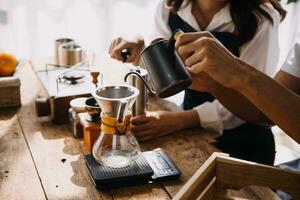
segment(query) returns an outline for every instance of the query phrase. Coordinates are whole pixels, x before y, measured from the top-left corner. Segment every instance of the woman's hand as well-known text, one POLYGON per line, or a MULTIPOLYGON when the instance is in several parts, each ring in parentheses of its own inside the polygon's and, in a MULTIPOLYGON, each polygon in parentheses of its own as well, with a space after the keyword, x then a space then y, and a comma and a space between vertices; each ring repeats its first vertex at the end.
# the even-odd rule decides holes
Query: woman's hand
POLYGON ((132 125, 132 129, 131 130, 139 141, 144 141, 153 138, 168 134, 182 129, 182 123, 180 119, 181 118, 176 115, 176 112, 175 112, 156 111, 158 112, 149 112, 145 115, 133 117, 131 120, 132 125))
POLYGON ((144 40, 142 37, 138 36, 137 37, 129 39, 124 38, 120 37, 115 39, 111 42, 109 50, 109 55, 110 53, 111 57, 120 61, 124 61, 130 63, 131 63, 136 66, 138 66, 140 61, 140 54, 142 51, 144 47, 144 40), (124 60, 124 58, 121 53, 125 51, 128 51, 129 53, 128 58, 124 60))
MULTIPOLYGON (((204 73, 208 74, 211 78, 218 82, 227 87, 231 87, 239 81, 241 80, 243 72, 243 68, 240 63, 238 58, 233 55, 216 39, 208 32, 199 32, 195 33, 188 33, 180 35, 176 42, 175 46, 179 54, 183 60, 188 69, 194 77, 194 80, 198 76, 204 73)), ((209 81, 208 79, 205 81, 209 81)))
POLYGON ((184 129, 199 127, 200 125, 198 116, 197 111, 193 110, 187 110, 189 111, 165 112, 167 111, 149 112, 145 115, 133 117, 131 121, 132 125, 132 132, 134 133, 138 140, 143 141, 164 135, 184 129))
POLYGON ((192 83, 189 88, 195 90, 202 92, 208 92, 212 94, 214 93, 214 90, 219 88, 220 87, 220 83, 211 78, 207 73, 203 72, 202 72, 198 74, 191 74, 192 76, 192 83))

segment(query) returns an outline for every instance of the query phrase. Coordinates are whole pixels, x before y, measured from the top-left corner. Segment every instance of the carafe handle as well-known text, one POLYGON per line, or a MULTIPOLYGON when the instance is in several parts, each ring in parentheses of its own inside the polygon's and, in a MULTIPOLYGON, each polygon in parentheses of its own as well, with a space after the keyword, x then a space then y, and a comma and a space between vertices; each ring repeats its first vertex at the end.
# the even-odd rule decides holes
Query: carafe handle
POLYGON ((124 115, 126 108, 127 110, 127 106, 128 102, 126 101, 122 102, 120 102, 120 104, 117 115, 117 120, 120 124, 123 120, 124 115))
POLYGON ((124 81, 127 82, 127 78, 131 75, 139 77, 142 81, 150 93, 152 95, 157 96, 158 94, 149 87, 149 86, 146 82, 144 78, 137 72, 130 72, 126 74, 124 78, 124 81))

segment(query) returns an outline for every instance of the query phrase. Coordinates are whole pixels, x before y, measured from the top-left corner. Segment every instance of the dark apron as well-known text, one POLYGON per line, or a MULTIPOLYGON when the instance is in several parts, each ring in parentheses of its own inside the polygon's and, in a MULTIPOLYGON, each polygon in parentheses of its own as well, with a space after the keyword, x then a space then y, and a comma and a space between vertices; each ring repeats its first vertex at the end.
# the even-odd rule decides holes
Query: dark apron
MULTIPOLYGON (((231 156, 247 160, 261 163, 271 165, 273 165, 274 161, 275 153, 275 147, 273 135, 271 129, 263 128, 263 127, 248 123, 246 123, 234 129, 224 130, 221 137, 217 138, 218 142, 217 147, 223 151, 230 154, 231 156)), ((206 102, 211 102, 216 99, 210 94, 205 92, 201 92, 189 89, 185 90, 183 108, 186 110, 191 109, 206 102)), ((227 32, 211 32, 230 52, 239 57, 240 42, 239 38, 235 34, 227 32)), ((176 29, 180 29, 186 32, 196 32, 196 30, 187 23, 176 14, 170 14, 168 23, 170 28, 173 33, 176 29)))

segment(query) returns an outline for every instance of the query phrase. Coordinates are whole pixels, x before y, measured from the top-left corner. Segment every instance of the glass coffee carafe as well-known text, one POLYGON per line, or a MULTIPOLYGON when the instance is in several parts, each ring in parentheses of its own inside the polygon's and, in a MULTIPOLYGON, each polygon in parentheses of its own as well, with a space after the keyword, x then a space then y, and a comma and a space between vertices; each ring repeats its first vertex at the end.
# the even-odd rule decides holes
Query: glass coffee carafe
POLYGON ((139 145, 135 137, 130 131, 130 111, 139 93, 138 89, 134 87, 128 86, 104 86, 97 89, 93 94, 94 97, 102 110, 101 117, 101 132, 93 147, 92 153, 96 161, 103 165, 108 167, 119 168, 124 167, 130 165, 133 161, 137 159, 140 153, 139 145))

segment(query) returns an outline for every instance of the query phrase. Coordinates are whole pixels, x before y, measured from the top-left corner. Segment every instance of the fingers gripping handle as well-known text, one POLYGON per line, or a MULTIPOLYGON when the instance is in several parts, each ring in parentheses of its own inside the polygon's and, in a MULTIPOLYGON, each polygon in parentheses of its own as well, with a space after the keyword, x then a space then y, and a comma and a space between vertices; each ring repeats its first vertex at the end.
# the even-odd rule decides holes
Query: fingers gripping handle
POLYGON ((175 41, 179 38, 179 36, 183 34, 184 33, 181 29, 177 29, 173 34, 172 36, 175 41))
POLYGON ((179 36, 183 34, 184 33, 181 29, 177 29, 176 32, 175 30, 169 39, 168 42, 168 47, 173 50, 175 45, 176 40, 180 37, 179 36))

